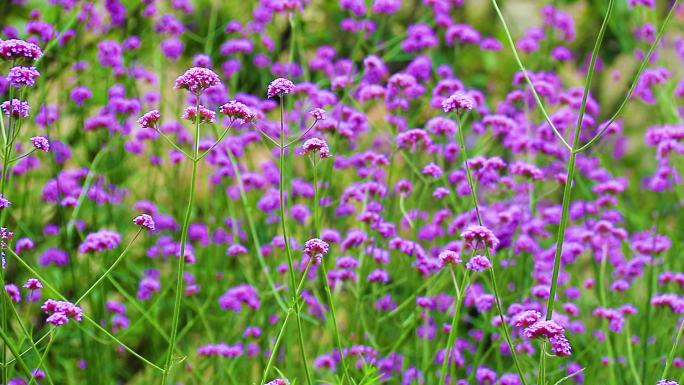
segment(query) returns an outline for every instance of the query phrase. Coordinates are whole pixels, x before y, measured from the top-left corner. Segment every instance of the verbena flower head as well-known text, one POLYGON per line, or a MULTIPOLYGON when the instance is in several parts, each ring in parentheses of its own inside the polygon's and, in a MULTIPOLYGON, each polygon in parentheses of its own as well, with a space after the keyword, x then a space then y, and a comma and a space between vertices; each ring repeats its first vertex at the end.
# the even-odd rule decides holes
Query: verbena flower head
POLYGON ((185 109, 182 115, 183 119, 195 122, 198 116, 198 110, 199 112, 199 123, 210 123, 215 121, 216 116, 215 112, 204 107, 200 105, 198 108, 194 106, 190 106, 185 109))
POLYGON ((494 234, 491 230, 484 226, 476 225, 469 227, 461 233, 461 236, 471 247, 476 248, 483 246, 494 249, 498 246, 499 240, 494 234))
POLYGON ((445 266, 449 264, 460 264, 462 261, 459 254, 457 252, 450 250, 443 250, 438 256, 438 257, 441 262, 443 266, 445 266))
POLYGON ((4 195, 0 194, 0 209, 3 209, 8 207, 12 204, 11 203, 4 195))
POLYGON ((472 110, 475 106, 475 102, 472 97, 467 94, 463 92, 457 91, 451 95, 442 102, 442 107, 444 112, 450 112, 454 110, 472 110))
POLYGON ((306 140, 302 146, 302 154, 306 155, 313 152, 318 152, 321 158, 326 158, 330 157, 329 148, 325 140, 317 138, 312 138, 307 140, 306 140))
POLYGON ((48 299, 40 308, 47 314, 51 314, 50 315, 45 322, 58 326, 65 324, 70 320, 73 320, 78 322, 82 321, 83 313, 81 308, 68 301, 61 301, 52 299, 48 299))
POLYGON ((136 216, 133 221, 136 225, 146 228, 151 231, 155 231, 155 223, 153 219, 150 215, 146 214, 142 214, 137 216, 136 216))
POLYGON ((15 66, 10 69, 6 77, 9 82, 9 84, 16 88, 19 88, 27 86, 34 86, 36 80, 40 75, 40 74, 35 67, 29 67, 15 66))
POLYGON ((43 53, 41 49, 36 44, 16 39, 9 39, 7 40, 0 40, 0 58, 9 61, 23 58, 35 60, 41 57, 43 53))
POLYGON ((315 108, 308 113, 317 120, 326 120, 326 111, 320 108, 315 108))
POLYGON ((13 99, 10 101, 4 101, 0 106, 6 116, 11 116, 15 118, 25 118, 29 116, 30 107, 28 103, 17 99, 13 99))
POLYGON ((293 82, 287 79, 283 78, 277 78, 271 82, 268 86, 267 93, 267 98, 272 98, 276 96, 281 96, 287 94, 289 94, 295 90, 295 86, 293 82))
POLYGON ((160 119, 161 117, 159 110, 151 110, 140 117, 137 121, 143 128, 154 128, 160 119))
POLYGON ((108 230, 101 230, 94 233, 89 233, 79 247, 79 253, 99 252, 116 248, 121 241, 121 237, 119 233, 108 230))
POLYGON ((50 144, 48 139, 44 137, 40 136, 37 136, 30 139, 32 144, 36 149, 41 150, 45 152, 49 152, 50 148, 50 144))
POLYGON ((317 238, 313 238, 305 242, 305 246, 304 251, 307 255, 314 257, 321 258, 319 257, 328 253, 329 247, 328 243, 322 240, 317 238))
POLYGON ((210 69, 201 67, 192 67, 176 79, 174 88, 179 89, 185 89, 198 95, 208 88, 215 86, 221 83, 219 76, 210 69))
POLYGON ((30 278, 24 283, 23 287, 30 290, 38 290, 43 288, 43 286, 41 282, 36 278, 30 278))
POLYGON ((245 122, 250 122, 255 120, 257 116, 252 110, 243 103, 239 102, 235 100, 232 100, 227 103, 219 107, 219 111, 230 118, 235 119, 239 119, 245 122))
POLYGON ((492 264, 490 260, 485 256, 481 255, 474 255, 466 264, 466 268, 473 271, 480 272, 484 271, 491 268, 492 264))

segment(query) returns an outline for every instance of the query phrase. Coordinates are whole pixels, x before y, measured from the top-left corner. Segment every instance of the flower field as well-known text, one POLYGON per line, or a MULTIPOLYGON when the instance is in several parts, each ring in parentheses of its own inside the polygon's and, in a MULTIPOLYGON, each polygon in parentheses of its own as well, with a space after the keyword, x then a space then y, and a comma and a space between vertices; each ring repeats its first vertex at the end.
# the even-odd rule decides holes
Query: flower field
POLYGON ((684 6, 673 0, 0 0, 0 280, 0 384, 9 385, 172 385, 390 385, 684 385, 684 185, 684 6))

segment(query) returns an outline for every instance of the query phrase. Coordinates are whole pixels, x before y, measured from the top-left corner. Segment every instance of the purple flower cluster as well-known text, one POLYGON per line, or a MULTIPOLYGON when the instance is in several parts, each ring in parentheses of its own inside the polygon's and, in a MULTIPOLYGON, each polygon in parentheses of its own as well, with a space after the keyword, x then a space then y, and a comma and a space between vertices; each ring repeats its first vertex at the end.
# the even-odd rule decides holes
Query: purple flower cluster
POLYGON ((0 57, 8 61, 26 58, 24 59, 37 60, 42 56, 43 52, 36 44, 16 39, 9 39, 7 40, 0 40, 0 57))
POLYGON ((10 85, 17 88, 34 86, 37 78, 41 75, 40 74, 35 67, 27 67, 17 66, 11 68, 6 76, 8 81, 10 85))
POLYGON ((198 67, 194 67, 187 70, 175 80, 175 89, 185 89, 195 94, 199 94, 203 92, 207 89, 214 86, 219 85, 221 81, 217 74, 208 68, 198 67))
POLYGON ((79 252, 85 254, 95 252, 100 252, 113 249, 119 246, 121 239, 121 235, 116 232, 104 229, 93 233, 88 234, 83 242, 79 246, 79 252))
POLYGON ((229 309, 236 313, 241 311, 242 305, 245 305, 249 307, 253 310, 257 310, 261 305, 260 299, 256 288, 255 287, 245 284, 243 285, 239 285, 229 289, 219 298, 219 304, 222 309, 229 309))
POLYGON ((151 231, 155 231, 155 223, 151 215, 146 214, 142 214, 137 216, 133 219, 133 223, 137 225, 147 229, 151 231))
POLYGON ((60 326, 65 324, 71 320, 79 322, 83 319, 83 312, 81 308, 68 301, 61 301, 49 299, 40 307, 44 312, 50 316, 45 321, 55 326, 60 326))
POLYGON ((271 82, 268 86, 267 93, 267 98, 272 98, 276 96, 281 96, 292 93, 295 89, 295 86, 293 82, 287 79, 283 78, 277 78, 271 82))

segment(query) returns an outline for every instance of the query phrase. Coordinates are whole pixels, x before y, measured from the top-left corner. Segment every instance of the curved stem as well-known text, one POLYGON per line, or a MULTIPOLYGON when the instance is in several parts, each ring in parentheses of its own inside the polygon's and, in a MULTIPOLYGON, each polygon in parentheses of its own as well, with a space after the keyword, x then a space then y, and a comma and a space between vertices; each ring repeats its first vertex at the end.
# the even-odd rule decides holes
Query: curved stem
POLYGON ((642 61, 630 88, 616 111, 600 131, 590 140, 584 145, 578 148, 575 146, 573 151, 578 153, 584 151, 596 142, 620 116, 624 108, 630 99, 638 84, 642 73, 650 61, 652 55, 660 41, 663 35, 665 30, 680 2, 680 0, 675 0, 666 17, 661 27, 656 36, 655 40, 650 47, 648 52, 642 61))
POLYGON ((133 243, 137 240, 143 228, 139 228, 134 237, 129 243, 119 256, 105 272, 101 277, 97 279, 75 303, 77 305, 91 293, 102 281, 108 277, 111 272, 123 259, 128 252, 133 243))
POLYGON ((518 53, 508 26, 496 0, 492 0, 492 3, 504 29, 507 39, 515 59, 532 93, 534 98, 546 121, 550 126, 554 133, 566 148, 571 151, 572 149, 568 143, 553 123, 540 98, 518 53))

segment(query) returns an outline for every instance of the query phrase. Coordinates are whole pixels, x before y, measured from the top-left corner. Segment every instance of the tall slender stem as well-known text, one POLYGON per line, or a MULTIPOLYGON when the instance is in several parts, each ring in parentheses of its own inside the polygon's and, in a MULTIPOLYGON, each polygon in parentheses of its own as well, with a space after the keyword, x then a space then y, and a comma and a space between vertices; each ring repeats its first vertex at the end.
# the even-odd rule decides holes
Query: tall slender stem
POLYGON ((177 337, 179 320, 183 290, 183 279, 185 263, 185 253, 189 227, 195 195, 198 164, 200 129, 200 115, 199 111, 200 95, 196 93, 196 101, 195 105, 196 111, 196 116, 193 154, 190 192, 181 233, 180 248, 180 254, 178 258, 177 272, 175 290, 176 290, 169 345, 164 366, 164 370, 161 377, 161 385, 165 385, 170 371, 172 358, 175 347, 177 337))
MULTIPOLYGON (((547 304, 546 319, 551 320, 553 315, 559 275, 565 232, 567 225, 569 214, 569 208, 571 200, 572 186, 575 174, 577 153, 575 149, 579 147, 581 130, 583 123, 583 119, 593 79, 597 59, 614 5, 614 0, 610 0, 606 14, 594 45, 590 63, 585 84, 583 96, 574 133, 573 142, 568 162, 566 179, 563 193, 562 202, 561 217, 556 240, 556 246, 552 276, 549 297, 547 304)), ((540 353, 540 374, 545 365, 546 355, 543 349, 540 353)), ((544 385, 546 379, 540 378, 540 385, 544 385)))
POLYGON ((458 285, 452 263, 449 266, 449 271, 456 293, 456 298, 454 304, 454 311, 447 341, 447 345, 441 369, 439 385, 443 385, 445 382, 447 374, 447 367, 455 341, 457 334, 458 323, 460 310, 464 297, 464 292, 467 279, 467 274, 465 273, 461 284, 458 285))
POLYGON ((308 364, 303 337, 298 294, 296 288, 293 258, 288 236, 285 212, 285 196, 284 192, 285 184, 284 165, 285 155, 284 138, 285 140, 284 117, 284 99, 280 95, 280 147, 279 170, 280 221, 284 240, 287 258, 290 281, 290 290, 292 293, 292 306, 294 307, 298 331, 300 353, 302 358, 308 385, 313 385, 313 383, 309 369, 308 364))

